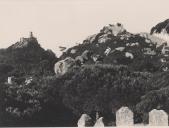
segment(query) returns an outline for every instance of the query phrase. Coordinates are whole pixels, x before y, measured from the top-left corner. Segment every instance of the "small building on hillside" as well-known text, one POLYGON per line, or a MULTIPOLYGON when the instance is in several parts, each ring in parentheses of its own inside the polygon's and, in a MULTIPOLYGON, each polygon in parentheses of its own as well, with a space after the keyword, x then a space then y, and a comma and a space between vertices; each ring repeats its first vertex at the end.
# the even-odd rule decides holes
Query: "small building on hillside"
POLYGON ((9 76, 11 77, 8 77, 7 83, 9 84, 13 84, 14 83, 13 78, 14 80, 14 76, 9 76))

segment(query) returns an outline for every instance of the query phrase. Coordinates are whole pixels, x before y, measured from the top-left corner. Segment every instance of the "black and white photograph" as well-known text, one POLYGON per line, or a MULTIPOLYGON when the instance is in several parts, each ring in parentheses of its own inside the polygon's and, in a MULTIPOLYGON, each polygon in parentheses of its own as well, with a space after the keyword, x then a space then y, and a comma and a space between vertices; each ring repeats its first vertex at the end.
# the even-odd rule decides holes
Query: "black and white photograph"
POLYGON ((130 126, 139 126, 143 127, 156 126, 169 126, 169 33, 169 0, 0 0, 0 127, 107 127, 130 126))

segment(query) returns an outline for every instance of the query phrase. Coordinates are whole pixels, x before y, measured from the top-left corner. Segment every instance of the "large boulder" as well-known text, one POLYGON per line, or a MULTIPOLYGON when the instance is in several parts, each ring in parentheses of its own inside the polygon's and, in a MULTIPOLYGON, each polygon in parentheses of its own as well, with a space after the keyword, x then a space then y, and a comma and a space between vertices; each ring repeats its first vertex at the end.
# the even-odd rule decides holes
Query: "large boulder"
POLYGON ((84 64, 85 61, 83 57, 81 56, 77 56, 75 59, 76 64, 80 66, 84 64))
POLYGON ((93 56, 91 57, 94 62, 97 63, 102 63, 104 58, 103 56, 96 54, 95 55, 91 55, 93 56))
POLYGON ((90 59, 91 59, 92 52, 88 51, 90 50, 86 50, 80 55, 82 56, 77 56, 75 59, 77 65, 82 65, 83 64, 90 59))
POLYGON ((85 59, 83 60, 87 60, 85 61, 89 60, 92 54, 93 53, 88 50, 85 50, 82 54, 81 56, 85 59))
POLYGON ((69 69, 75 65, 75 60, 73 58, 69 57, 65 58, 65 59, 60 61, 56 63, 54 67, 54 72, 55 70, 56 75, 62 75, 66 73, 69 69))

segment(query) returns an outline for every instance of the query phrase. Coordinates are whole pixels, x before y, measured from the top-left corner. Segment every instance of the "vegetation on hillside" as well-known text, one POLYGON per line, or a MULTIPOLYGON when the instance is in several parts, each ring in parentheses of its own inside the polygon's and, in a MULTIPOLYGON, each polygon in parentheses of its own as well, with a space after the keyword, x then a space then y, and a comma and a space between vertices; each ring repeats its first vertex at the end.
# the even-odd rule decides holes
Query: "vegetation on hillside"
MULTIPOLYGON (((121 24, 117 24, 117 26, 111 25, 104 27, 99 33, 87 38, 83 43, 69 49, 58 59, 51 50, 44 50, 39 44, 35 37, 26 38, 14 44, 6 49, 0 49, 0 126, 77 126, 77 122, 82 113, 90 114, 94 121, 97 113, 104 118, 105 125, 109 126, 114 124, 115 120, 115 113, 121 106, 128 106, 134 113, 135 122, 147 122, 148 116, 148 112, 153 109, 163 109, 169 113, 169 70, 169 53, 164 51, 166 46, 164 44, 158 45, 150 39, 140 34, 132 34, 123 29, 121 24), (54 74, 54 64, 60 60, 67 58, 65 57, 70 57, 74 61, 78 58, 84 62, 79 64, 73 63, 70 69, 63 74, 58 75, 54 74), (13 76, 14 76, 12 83, 8 83, 7 78, 13 76), (112 32, 114 28, 121 32, 116 35, 116 31, 112 32)), ((64 67, 62 62, 61 67, 64 67)))

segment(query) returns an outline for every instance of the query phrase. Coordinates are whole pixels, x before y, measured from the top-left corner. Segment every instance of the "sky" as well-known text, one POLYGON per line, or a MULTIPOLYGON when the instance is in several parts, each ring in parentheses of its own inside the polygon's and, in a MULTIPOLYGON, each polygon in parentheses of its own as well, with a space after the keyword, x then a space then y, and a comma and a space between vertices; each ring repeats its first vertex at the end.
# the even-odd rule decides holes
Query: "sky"
POLYGON ((127 30, 128 31, 133 33, 144 32, 149 32, 152 27, 158 23, 165 20, 169 18, 169 9, 168 11, 169 0, 0 0, 0 48, 5 48, 20 40, 21 37, 28 37, 31 30, 37 38, 42 47, 46 49, 51 49, 58 55, 60 55, 59 46, 71 47, 77 43, 80 43, 88 36, 99 32, 102 27, 106 25, 111 24, 118 22, 122 23, 127 30))

